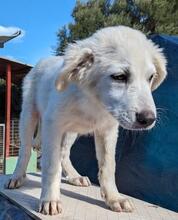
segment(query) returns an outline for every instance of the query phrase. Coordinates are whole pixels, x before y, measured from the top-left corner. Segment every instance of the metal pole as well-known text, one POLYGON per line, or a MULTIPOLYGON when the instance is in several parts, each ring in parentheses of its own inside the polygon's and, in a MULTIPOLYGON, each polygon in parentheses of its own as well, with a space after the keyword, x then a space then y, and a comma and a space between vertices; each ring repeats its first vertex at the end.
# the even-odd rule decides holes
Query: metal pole
POLYGON ((4 157, 4 175, 6 172, 6 159, 9 155, 10 139, 10 126, 11 110, 11 65, 9 64, 7 64, 6 73, 6 111, 5 115, 6 113, 5 119, 6 117, 5 128, 5 149, 4 154, 5 152, 4 157))

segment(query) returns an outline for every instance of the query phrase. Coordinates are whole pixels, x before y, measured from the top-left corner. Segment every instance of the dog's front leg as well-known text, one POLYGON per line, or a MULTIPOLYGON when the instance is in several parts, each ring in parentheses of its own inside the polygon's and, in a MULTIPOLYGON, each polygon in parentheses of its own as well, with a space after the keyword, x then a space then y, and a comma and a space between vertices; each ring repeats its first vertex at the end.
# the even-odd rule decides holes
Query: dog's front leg
POLYGON ((99 168, 99 176, 98 174, 101 190, 101 195, 105 200, 106 204, 114 211, 120 212, 123 211, 128 212, 132 211, 132 207, 128 200, 123 197, 118 191, 115 182, 115 150, 117 141, 118 131, 118 126, 115 122, 112 126, 107 128, 108 129, 97 130, 95 133, 95 140, 96 152, 99 168))
POLYGON ((58 132, 60 132, 60 128, 57 124, 56 121, 46 119, 42 121, 42 190, 41 194, 39 211, 43 214, 48 215, 53 215, 58 214, 62 211, 61 207, 60 196, 60 192, 61 170, 61 161, 60 148, 62 136, 62 134, 58 132))

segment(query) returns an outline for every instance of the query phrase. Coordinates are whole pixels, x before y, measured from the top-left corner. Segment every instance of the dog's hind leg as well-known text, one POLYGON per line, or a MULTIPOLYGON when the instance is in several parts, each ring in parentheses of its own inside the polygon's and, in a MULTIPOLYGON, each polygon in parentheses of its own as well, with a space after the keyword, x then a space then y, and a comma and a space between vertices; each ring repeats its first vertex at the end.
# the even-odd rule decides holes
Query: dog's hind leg
POLYGON ((20 187, 23 183, 23 181, 25 177, 27 166, 31 155, 32 139, 34 132, 37 120, 37 113, 35 112, 29 111, 29 109, 28 108, 28 113, 25 112, 25 110, 22 110, 20 121, 20 136, 21 144, 18 161, 14 172, 12 176, 6 184, 5 187, 11 189, 20 187))
POLYGON ((74 185, 79 186, 87 186, 91 185, 89 178, 86 176, 81 176, 76 170, 73 166, 70 159, 70 150, 77 137, 77 133, 65 133, 62 140, 62 149, 61 147, 62 153, 62 170, 67 179, 68 182, 74 185))
POLYGON ((40 152, 41 155, 41 121, 40 119, 35 130, 35 132, 32 143, 33 149, 39 152, 40 152))
MULTIPOLYGON (((20 123, 19 127, 20 133, 20 141, 21 145, 19 153, 18 161, 14 172, 12 176, 10 178, 5 185, 5 188, 7 188, 11 189, 20 187, 23 183, 26 175, 26 171, 27 167, 31 154, 32 143, 32 139, 38 119, 38 114, 36 110, 35 109, 33 97, 34 97, 30 89, 26 89, 23 95, 23 99, 22 110, 20 117, 20 123)), ((30 80, 25 82, 29 85, 31 82, 30 80)))

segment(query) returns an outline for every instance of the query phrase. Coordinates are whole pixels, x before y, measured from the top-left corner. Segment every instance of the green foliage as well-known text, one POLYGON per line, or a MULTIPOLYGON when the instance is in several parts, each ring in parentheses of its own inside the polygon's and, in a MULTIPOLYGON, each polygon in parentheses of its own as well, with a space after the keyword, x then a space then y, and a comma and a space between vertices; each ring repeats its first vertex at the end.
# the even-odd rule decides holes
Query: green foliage
POLYGON ((58 45, 56 51, 56 55, 62 55, 68 43, 72 42, 76 40, 83 39, 93 34, 97 30, 101 28, 109 26, 124 25, 132 27, 140 30, 147 34, 157 33, 174 34, 178 34, 178 0, 171 0, 171 4, 169 0, 137 0, 133 1, 121 0, 92 0, 84 1, 78 0, 72 12, 73 22, 59 29, 57 36, 58 41, 58 45))
POLYGON ((66 46, 67 46, 68 42, 70 42, 70 40, 68 36, 68 31, 66 27, 67 26, 63 26, 59 31, 57 34, 57 38, 59 39, 58 48, 57 46, 57 51, 58 55, 62 55, 66 46))
POLYGON ((5 80, 1 78, 0 79, 0 86, 3 85, 5 85, 5 80))
POLYGON ((136 2, 143 11, 147 12, 152 19, 155 24, 155 28, 154 32, 157 33, 162 33, 172 35, 178 35, 178 1, 176 0, 143 0, 137 0, 136 2))

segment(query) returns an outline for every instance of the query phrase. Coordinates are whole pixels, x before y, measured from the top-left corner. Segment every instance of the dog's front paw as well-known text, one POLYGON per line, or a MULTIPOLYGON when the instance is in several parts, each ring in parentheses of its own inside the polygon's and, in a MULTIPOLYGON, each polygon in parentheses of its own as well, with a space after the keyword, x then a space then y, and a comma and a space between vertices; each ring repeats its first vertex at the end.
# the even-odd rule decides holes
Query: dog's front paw
POLYGON ((111 209, 112 210, 116 212, 132 212, 133 210, 133 208, 128 199, 122 198, 120 198, 116 200, 111 200, 106 202, 107 204, 111 209))
POLYGON ((67 181, 71 184, 77 186, 81 186, 86 187, 91 185, 91 183, 88 177, 86 176, 81 176, 73 178, 68 178, 67 181))
POLYGON ((25 180, 26 175, 25 174, 23 175, 18 177, 14 175, 15 176, 13 176, 9 179, 7 181, 4 186, 4 188, 9 189, 13 189, 18 188, 23 185, 23 184, 25 180))
POLYGON ((41 201, 40 204, 39 208, 39 212, 45 215, 56 215, 61 213, 62 211, 62 206, 60 201, 41 201))

